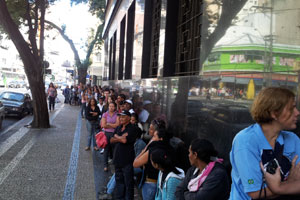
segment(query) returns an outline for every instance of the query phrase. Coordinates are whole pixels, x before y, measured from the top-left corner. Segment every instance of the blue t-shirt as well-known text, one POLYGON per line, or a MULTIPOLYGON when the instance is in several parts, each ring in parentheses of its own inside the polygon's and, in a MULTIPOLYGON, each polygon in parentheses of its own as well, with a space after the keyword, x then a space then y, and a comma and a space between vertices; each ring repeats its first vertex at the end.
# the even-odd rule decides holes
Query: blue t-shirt
MULTIPOLYGON (((257 123, 244 129, 238 133, 235 137, 233 141, 232 149, 230 153, 230 159, 232 167, 232 184, 230 196, 230 200, 249 200, 252 198, 246 193, 251 192, 260 191, 262 180, 263 174, 260 168, 260 163, 263 150, 272 150, 272 148, 265 137, 263 133, 260 125, 257 123)), ((284 145, 283 155, 287 157, 291 162, 295 155, 300 155, 300 141, 297 135, 291 132, 285 131, 281 131, 276 141, 277 142, 284 145)), ((299 162, 300 156, 297 161, 297 163, 299 162)))

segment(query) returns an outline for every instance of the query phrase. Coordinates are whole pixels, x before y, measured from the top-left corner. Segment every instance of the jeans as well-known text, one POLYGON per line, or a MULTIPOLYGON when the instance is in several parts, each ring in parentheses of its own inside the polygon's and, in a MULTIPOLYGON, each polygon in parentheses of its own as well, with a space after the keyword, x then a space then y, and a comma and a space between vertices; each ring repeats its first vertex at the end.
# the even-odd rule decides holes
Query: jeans
POLYGON ((70 98, 69 95, 65 95, 65 99, 64 103, 69 103, 70 98))
POLYGON ((53 109, 54 111, 55 105, 55 97, 53 97, 49 96, 49 109, 51 112, 51 106, 53 109))
POLYGON ((131 164, 129 164, 124 167, 120 168, 115 168, 116 191, 115 199, 120 200, 133 200, 134 198, 134 190, 133 171, 133 165, 131 164))
POLYGON ((105 146, 104 153, 104 167, 108 167, 108 157, 110 156, 112 159, 113 152, 112 143, 111 145, 110 140, 113 136, 113 133, 111 132, 105 132, 105 133, 107 140, 107 145, 105 146))
POLYGON ((145 182, 142 187, 142 194, 143 200, 153 200, 155 199, 157 184, 155 183, 145 182))
POLYGON ((96 128, 98 124, 97 125, 97 121, 93 122, 95 121, 92 121, 86 120, 86 125, 88 132, 88 136, 87 147, 90 147, 91 143, 92 140, 93 144, 93 147, 96 147, 96 143, 95 136, 96 128))
POLYGON ((81 115, 83 119, 85 116, 86 104, 87 103, 82 103, 81 108, 81 115))
POLYGON ((107 185, 107 194, 112 194, 116 186, 115 174, 115 172, 109 181, 107 185))

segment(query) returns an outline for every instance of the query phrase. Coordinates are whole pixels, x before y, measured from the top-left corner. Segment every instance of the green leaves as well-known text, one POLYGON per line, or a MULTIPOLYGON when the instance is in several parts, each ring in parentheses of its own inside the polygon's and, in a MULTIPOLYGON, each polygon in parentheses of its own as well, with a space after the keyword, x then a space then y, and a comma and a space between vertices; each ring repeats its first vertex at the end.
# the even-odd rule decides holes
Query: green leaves
POLYGON ((106 2, 105 0, 69 0, 71 1, 71 5, 75 4, 76 5, 82 3, 89 3, 90 8, 89 10, 92 14, 97 16, 101 21, 104 21, 105 16, 105 12, 106 2))

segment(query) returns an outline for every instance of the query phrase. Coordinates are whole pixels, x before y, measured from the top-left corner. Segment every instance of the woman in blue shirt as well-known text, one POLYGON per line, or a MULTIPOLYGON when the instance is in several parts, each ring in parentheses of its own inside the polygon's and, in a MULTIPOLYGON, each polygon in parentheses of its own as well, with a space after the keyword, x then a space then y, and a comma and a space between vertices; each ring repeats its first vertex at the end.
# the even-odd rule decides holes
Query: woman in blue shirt
POLYGON ((293 156, 300 154, 300 140, 294 133, 282 130, 291 130, 296 128, 296 124, 299 113, 296 107, 295 100, 295 95, 290 90, 283 88, 270 87, 262 90, 255 99, 251 108, 251 113, 252 117, 257 123, 246 128, 237 134, 233 141, 232 149, 230 153, 230 159, 232 166, 232 184, 230 198, 232 200, 240 199, 241 200, 271 198, 283 198, 271 191, 264 183, 263 178, 263 174, 260 168, 260 162, 262 161, 266 168, 269 162, 275 162, 279 164, 282 170, 282 180, 287 179, 291 165, 290 161, 295 157, 293 156))

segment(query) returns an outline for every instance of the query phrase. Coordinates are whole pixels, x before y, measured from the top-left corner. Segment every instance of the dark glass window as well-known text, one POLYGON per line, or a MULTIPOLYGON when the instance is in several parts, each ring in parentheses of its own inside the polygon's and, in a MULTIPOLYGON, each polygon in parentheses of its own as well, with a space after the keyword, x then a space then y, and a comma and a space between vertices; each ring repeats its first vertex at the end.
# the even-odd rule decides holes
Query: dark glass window
POLYGON ((179 5, 179 12, 177 34, 177 45, 176 66, 175 75, 195 75, 199 74, 200 62, 200 49, 201 39, 200 35, 201 25, 201 17, 202 13, 201 4, 202 1, 196 0, 180 0, 179 5))

